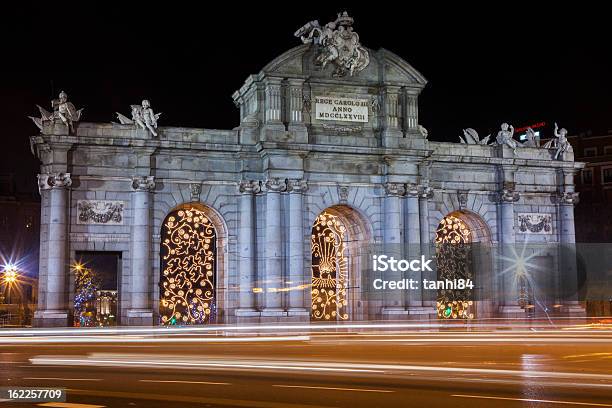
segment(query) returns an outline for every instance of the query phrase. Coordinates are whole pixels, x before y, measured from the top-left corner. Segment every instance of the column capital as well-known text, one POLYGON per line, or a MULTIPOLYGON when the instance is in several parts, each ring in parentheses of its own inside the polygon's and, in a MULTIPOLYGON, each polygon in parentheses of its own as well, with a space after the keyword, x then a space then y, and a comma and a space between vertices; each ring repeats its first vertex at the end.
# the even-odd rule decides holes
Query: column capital
POLYGON ((308 189, 308 185, 306 180, 300 179, 291 179, 289 180, 288 181, 287 189, 289 192, 296 193, 302 193, 307 191, 308 189))
POLYGON ((520 193, 512 189, 508 189, 504 188, 499 194, 499 199, 501 203, 512 203, 517 202, 520 198, 520 193))
POLYGON ((260 192, 261 192, 261 182, 257 180, 241 180, 238 184, 238 189, 240 193, 245 194, 256 194, 260 192))
POLYGON ((422 190, 422 187, 417 184, 411 183, 410 183, 406 185, 406 196, 409 197, 419 197, 420 194, 422 190))
POLYGON ((40 194, 42 195, 42 191, 44 190, 48 190, 52 187, 48 184, 49 173, 42 173, 37 175, 37 181, 39 193, 40 194))
POLYGON ((267 180, 266 179, 265 186, 266 192, 283 192, 287 190, 287 181, 283 179, 275 178, 271 178, 267 180))
POLYGON ((149 192, 154 190, 155 186, 154 176, 132 176, 132 189, 135 191, 144 191, 149 192))
POLYGON ((70 187, 72 183, 71 174, 69 173, 44 173, 38 175, 38 183, 39 191, 54 188, 60 189, 70 187))
POLYGON ((426 186, 421 186, 420 193, 420 198, 427 199, 429 199, 433 198, 434 194, 434 190, 432 187, 426 186))
POLYGON ((406 193, 406 188, 405 184, 401 183, 385 183, 384 186, 385 192, 387 196, 395 196, 400 197, 405 195, 406 193))
POLYGON ((575 205, 579 203, 579 194, 578 192, 574 192, 564 191, 565 192, 560 192, 555 196, 556 202, 560 204, 571 205, 575 205))

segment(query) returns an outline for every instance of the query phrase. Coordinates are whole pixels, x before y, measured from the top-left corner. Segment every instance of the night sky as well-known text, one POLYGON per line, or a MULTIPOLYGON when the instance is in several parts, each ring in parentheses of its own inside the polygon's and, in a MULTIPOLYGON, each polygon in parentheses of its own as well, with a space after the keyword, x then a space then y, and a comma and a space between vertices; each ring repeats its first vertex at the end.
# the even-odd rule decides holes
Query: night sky
POLYGON ((406 1, 403 11, 389 11, 390 2, 373 2, 370 8, 338 2, 295 2, 247 7, 235 1, 206 9, 177 2, 176 7, 159 7, 156 2, 139 2, 135 5, 87 2, 88 8, 50 1, 45 7, 3 9, 4 24, 1 31, 0 125, 3 150, 0 173, 14 172, 21 191, 36 191, 37 160, 30 153, 28 137, 39 132, 26 115, 39 115, 35 103, 48 108, 61 89, 66 91, 77 108, 85 107, 83 121, 112 121, 117 110, 129 116, 129 105, 148 98, 156 112, 164 112, 159 125, 230 129, 238 125, 238 113, 230 96, 250 74, 256 73, 269 61, 300 42, 292 33, 308 21, 317 19, 323 24, 335 19, 335 13, 346 9, 355 19, 355 29, 364 45, 373 49, 386 48, 401 56, 429 80, 420 98, 420 122, 429 130, 430 140, 457 141, 462 128, 473 127, 483 136, 494 132, 504 120, 518 127, 542 121, 568 128, 571 134, 591 130, 596 133, 612 129, 612 53, 608 11, 594 10, 516 8, 514 2, 496 3, 494 10, 462 5, 448 6, 437 3, 427 9, 406 1))

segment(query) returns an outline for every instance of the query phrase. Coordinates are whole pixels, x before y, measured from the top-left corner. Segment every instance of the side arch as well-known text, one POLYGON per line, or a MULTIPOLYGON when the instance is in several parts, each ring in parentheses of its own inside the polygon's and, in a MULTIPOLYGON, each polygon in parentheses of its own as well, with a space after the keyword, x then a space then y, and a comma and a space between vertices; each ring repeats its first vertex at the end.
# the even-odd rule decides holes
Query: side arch
POLYGON ((179 204, 167 213, 160 228, 159 267, 159 278, 156 286, 159 291, 159 323, 164 324, 202 324, 222 321, 224 308, 227 303, 227 226, 220 214, 210 206, 197 202, 179 204))

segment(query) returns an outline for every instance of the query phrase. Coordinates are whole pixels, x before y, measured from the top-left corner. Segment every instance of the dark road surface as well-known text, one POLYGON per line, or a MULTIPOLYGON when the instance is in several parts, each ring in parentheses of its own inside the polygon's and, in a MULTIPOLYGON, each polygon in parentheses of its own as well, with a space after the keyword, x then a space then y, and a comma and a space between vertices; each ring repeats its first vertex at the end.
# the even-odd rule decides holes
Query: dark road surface
POLYGON ((0 335, 0 386, 59 387, 67 389, 67 403, 17 403, 13 401, 0 401, 0 408, 37 406, 76 408, 111 407, 472 407, 612 407, 612 331, 605 329, 595 330, 567 329, 460 332, 378 331, 331 333, 293 333, 235 334, 221 336, 184 333, 178 337, 144 333, 92 336, 65 337, 0 335))

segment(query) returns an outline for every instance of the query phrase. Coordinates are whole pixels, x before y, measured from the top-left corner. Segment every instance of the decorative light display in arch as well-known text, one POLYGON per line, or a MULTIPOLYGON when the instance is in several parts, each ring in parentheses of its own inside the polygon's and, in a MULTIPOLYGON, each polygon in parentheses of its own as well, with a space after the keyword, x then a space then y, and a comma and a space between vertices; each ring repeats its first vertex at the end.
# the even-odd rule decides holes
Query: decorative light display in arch
POLYGON ((216 240, 216 231, 209 217, 201 210, 192 205, 174 211, 167 216, 161 230, 161 250, 160 254, 161 264, 160 289, 160 321, 161 325, 186 324, 205 324, 214 319, 215 311, 216 240))
MULTIPOLYGON (((471 231, 464 221, 454 215, 448 215, 441 220, 438 226, 435 239, 438 280, 473 279, 471 260, 471 231)), ((442 289, 438 291, 437 300, 437 317, 447 319, 474 319, 473 307, 474 309, 472 289, 465 289, 442 289)))
POLYGON ((316 219, 313 225, 311 239, 312 266, 311 311, 311 320, 318 321, 346 320, 350 317, 347 312, 348 264, 348 258, 346 254, 346 228, 338 217, 327 212, 323 212, 316 219))

